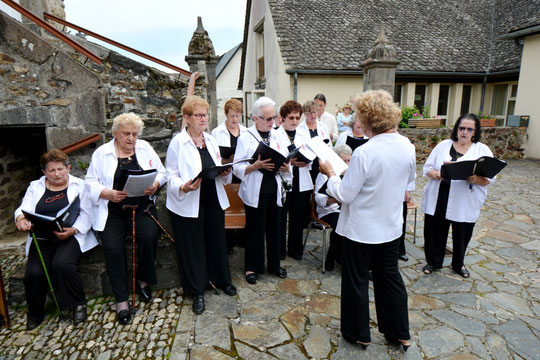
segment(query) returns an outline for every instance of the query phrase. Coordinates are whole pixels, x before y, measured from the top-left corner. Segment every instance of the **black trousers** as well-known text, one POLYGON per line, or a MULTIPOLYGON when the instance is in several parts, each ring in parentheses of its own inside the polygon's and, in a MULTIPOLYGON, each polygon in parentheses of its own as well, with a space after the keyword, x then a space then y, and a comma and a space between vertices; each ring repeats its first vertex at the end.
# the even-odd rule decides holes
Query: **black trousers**
MULTIPOLYGON (((203 200, 201 195, 198 218, 183 217, 171 212, 171 216, 182 285, 185 294, 203 295, 210 281, 217 287, 223 288, 228 285, 232 284, 228 259, 226 242, 224 212, 219 203, 216 195, 203 200)), ((201 187, 201 191, 206 190, 201 187)))
POLYGON ((444 214, 437 212, 432 216, 425 213, 424 230, 424 247, 427 264, 432 266, 435 270, 442 268, 444 259, 445 251, 450 225, 452 226, 452 231, 453 253, 451 266, 455 271, 459 271, 464 264, 464 258, 466 250, 472 236, 475 223, 457 222, 451 221, 446 219, 444 214))
POLYGON ((398 269, 398 259, 399 243, 398 239, 390 242, 379 244, 369 244, 359 243, 343 237, 342 250, 342 258, 343 262, 342 273, 341 302, 341 332, 350 339, 362 342, 371 342, 369 325, 370 321, 368 287, 369 289, 369 277, 368 273, 370 260, 372 264, 373 281, 376 309, 379 331, 391 337, 406 340, 410 339, 408 315, 407 294, 401 275, 398 269))
POLYGON ((266 194, 260 193, 259 198, 258 207, 256 208, 245 205, 246 217, 246 235, 245 258, 245 272, 250 271, 261 274, 265 272, 265 234, 266 236, 266 253, 268 272, 277 273, 280 267, 280 226, 281 220, 280 213, 281 209, 276 203, 276 193, 270 193, 266 194))
POLYGON ((405 200, 403 203, 403 219, 402 234, 399 239, 399 256, 404 255, 406 254, 405 241, 406 227, 407 213, 408 215, 407 203, 405 200))
POLYGON ((329 224, 332 228, 330 235, 330 245, 328 250, 326 259, 326 263, 330 262, 332 263, 336 261, 341 264, 342 263, 341 258, 341 245, 343 237, 335 232, 335 231, 339 217, 339 212, 334 212, 329 214, 328 214, 321 218, 321 219, 329 224))
MULTIPOLYGON (((105 227, 100 236, 106 262, 107 271, 116 302, 123 302, 128 300, 130 285, 126 258, 132 263, 131 254, 126 256, 125 247, 126 235, 132 235, 132 210, 127 210, 120 213, 110 210, 105 227)), ((149 215, 142 211, 147 207, 143 205, 136 209, 135 226, 136 253, 137 257, 136 264, 136 279, 140 280, 152 285, 157 283, 155 263, 155 255, 159 230, 157 225, 149 215)), ((156 215, 155 206, 150 210, 155 217, 156 215)))
POLYGON ((288 193, 288 213, 289 217, 288 232, 288 253, 295 258, 301 258, 303 255, 303 231, 306 215, 310 207, 310 202, 312 190, 300 192, 295 189, 292 192, 288 193))
MULTIPOLYGON (((61 310, 66 310, 86 303, 81 277, 77 268, 78 262, 81 252, 78 242, 73 236, 67 240, 61 241, 38 240, 41 251, 61 310)), ((40 323, 44 318, 44 307, 47 294, 49 290, 49 285, 34 243, 30 246, 29 254, 25 271, 24 282, 26 299, 28 306, 28 318, 33 321, 40 323)))
MULTIPOLYGON (((279 230, 280 238, 280 258, 285 258, 287 251, 287 219, 289 207, 289 202, 290 192, 288 192, 286 196, 286 200, 282 207, 278 209, 280 218, 280 232, 279 230)), ((305 222, 305 219, 302 220, 305 222)))

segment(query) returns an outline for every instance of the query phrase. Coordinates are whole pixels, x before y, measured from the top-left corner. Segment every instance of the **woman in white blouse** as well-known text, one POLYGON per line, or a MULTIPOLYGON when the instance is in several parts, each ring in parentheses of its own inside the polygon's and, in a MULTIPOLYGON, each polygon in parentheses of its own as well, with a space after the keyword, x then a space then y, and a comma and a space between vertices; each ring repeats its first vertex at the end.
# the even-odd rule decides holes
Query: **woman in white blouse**
POLYGON ((451 139, 444 140, 435 147, 429 156, 423 168, 423 174, 430 179, 425 187, 422 202, 422 208, 425 214, 424 232, 426 263, 423 269, 425 274, 430 274, 434 271, 442 268, 450 224, 452 228, 453 252, 451 268, 462 277, 468 278, 470 274, 464 264, 464 257, 482 206, 487 196, 487 185, 494 180, 474 175, 465 180, 446 180, 441 177, 441 166, 447 162, 454 161, 475 160, 483 156, 494 156, 485 144, 479 142, 481 137, 480 121, 476 115, 471 113, 460 116, 456 122, 452 132, 451 139))
MULTIPOLYGON (((267 267, 269 272, 281 278, 287 278, 287 271, 280 266, 280 209, 282 205, 282 199, 283 181, 291 182, 292 176, 289 164, 284 164, 274 173, 274 165, 270 159, 261 160, 260 155, 252 164, 245 162, 236 164, 233 168, 234 174, 242 180, 239 191, 239 195, 245 205, 246 219, 245 271, 246 281, 251 284, 257 283, 258 274, 265 274, 265 240, 266 244, 267 267)), ((281 138, 273 127, 276 115, 275 110, 275 102, 267 97, 261 97, 253 105, 253 116, 255 124, 240 136, 235 154, 236 159, 252 158, 261 141, 283 155, 287 156, 287 149, 281 138)))
POLYGON ((367 139, 360 125, 360 122, 355 118, 357 117, 353 116, 351 121, 348 124, 348 129, 340 134, 335 144, 336 146, 340 144, 346 144, 347 142, 347 138, 350 137, 357 139, 367 139))
POLYGON ((414 147, 408 139, 398 134, 397 128, 402 112, 394 103, 391 95, 384 90, 364 92, 354 99, 354 105, 363 129, 370 140, 354 152, 351 158, 350 165, 343 179, 336 175, 327 161, 319 169, 329 177, 327 193, 343 204, 341 210, 336 230, 339 235, 343 236, 342 253, 341 330, 344 340, 367 347, 371 341, 369 325, 369 277, 368 272, 370 262, 372 267, 375 300, 379 331, 384 334, 388 341, 400 343, 405 351, 410 345, 410 340, 406 289, 398 269, 399 238, 402 232, 402 202, 408 183, 414 180, 416 163, 414 147))
POLYGON ((208 125, 208 114, 209 104, 202 98, 195 96, 186 98, 182 108, 183 120, 187 123, 187 127, 172 139, 167 150, 166 166, 168 186, 166 207, 170 210, 182 285, 185 293, 193 296, 192 310, 196 314, 201 314, 205 309, 204 292, 209 284, 222 289, 229 296, 235 295, 237 291, 232 284, 226 247, 224 210, 229 207, 229 202, 223 185, 231 182, 231 168, 220 173, 215 179, 205 178, 196 178, 202 169, 222 165, 218 143, 214 137, 204 132, 208 125))

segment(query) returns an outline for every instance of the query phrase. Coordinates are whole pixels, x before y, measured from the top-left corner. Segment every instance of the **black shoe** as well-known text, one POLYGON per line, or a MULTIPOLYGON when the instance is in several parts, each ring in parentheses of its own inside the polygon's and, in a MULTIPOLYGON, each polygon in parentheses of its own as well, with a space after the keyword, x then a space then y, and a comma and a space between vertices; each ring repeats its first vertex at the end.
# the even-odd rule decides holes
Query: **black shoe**
POLYGON ((193 299, 193 303, 192 308, 193 312, 198 315, 203 313, 205 309, 204 295, 195 295, 193 299))
POLYGON ((334 269, 334 261, 329 261, 328 258, 325 262, 325 271, 333 271, 334 269))
POLYGON ((410 341, 408 340, 402 340, 392 337, 389 336, 385 334, 385 338, 389 343, 394 344, 401 345, 402 348, 405 353, 411 345, 410 341))
POLYGON ((246 281, 250 284, 256 284, 257 282, 257 274, 253 273, 249 273, 251 274, 246 274, 245 277, 246 281))
POLYGON ((280 266, 277 272, 273 272, 273 274, 280 278, 286 278, 287 276, 287 270, 285 268, 281 267, 280 266))
POLYGON ((301 255, 296 255, 289 252, 288 254, 289 256, 290 257, 296 260, 301 261, 302 259, 302 255, 300 254, 301 255))
POLYGON ((231 283, 223 288, 222 289, 225 294, 229 296, 233 296, 237 294, 237 289, 231 283))
POLYGON ((403 255, 399 255, 399 260, 405 261, 405 262, 409 260, 408 256, 405 254, 401 254, 403 255))
POLYGON ((41 325, 41 322, 36 322, 28 318, 27 317, 26 330, 32 330, 36 328, 41 325))
POLYGON ((76 325, 85 321, 87 317, 87 309, 85 305, 79 305, 74 308, 73 317, 73 324, 76 325))
POLYGON ((118 322, 122 325, 127 325, 131 320, 132 315, 130 310, 128 309, 124 309, 117 313, 117 318, 118 322))
POLYGON ((363 350, 366 350, 370 343, 363 343, 359 341, 355 340, 350 337, 343 334, 342 333, 343 339, 352 344, 361 346, 363 350))
POLYGON ((147 303, 151 302, 152 300, 152 291, 150 286, 148 285, 144 287, 141 287, 138 281, 136 283, 138 292, 141 300, 147 303))

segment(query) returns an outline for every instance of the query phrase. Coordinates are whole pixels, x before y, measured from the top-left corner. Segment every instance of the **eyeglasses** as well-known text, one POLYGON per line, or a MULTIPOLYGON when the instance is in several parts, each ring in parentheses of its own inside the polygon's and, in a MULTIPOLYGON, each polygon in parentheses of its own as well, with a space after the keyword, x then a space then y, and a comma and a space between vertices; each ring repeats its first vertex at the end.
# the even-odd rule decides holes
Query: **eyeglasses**
POLYGON ((300 120, 301 117, 299 116, 287 116, 286 119, 291 120, 300 120))
POLYGON ((458 129, 460 131, 467 131, 468 133, 472 133, 476 130, 474 128, 470 128, 459 126, 458 129))
POLYGON ((314 115, 317 113, 314 111, 310 111, 312 112, 306 112, 303 114, 308 115, 314 115))
POLYGON ((261 117, 263 116, 259 117, 257 117, 264 120, 268 122, 273 121, 278 117, 275 115, 267 118, 261 117))
POLYGON ((209 116, 209 114, 204 114, 196 113, 198 114, 194 114, 190 115, 198 119, 199 120, 204 119, 202 118, 207 119, 209 116))

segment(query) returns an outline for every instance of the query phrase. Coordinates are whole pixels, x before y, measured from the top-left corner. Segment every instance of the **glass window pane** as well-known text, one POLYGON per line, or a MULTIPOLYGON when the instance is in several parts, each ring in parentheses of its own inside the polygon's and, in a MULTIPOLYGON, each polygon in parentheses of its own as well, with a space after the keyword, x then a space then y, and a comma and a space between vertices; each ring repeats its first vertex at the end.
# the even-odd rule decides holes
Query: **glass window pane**
POLYGON ((419 110, 422 110, 422 108, 425 104, 426 85, 419 85, 417 84, 415 88, 415 92, 414 103, 419 110))
POLYGON ((447 115, 448 104, 449 90, 449 85, 440 85, 439 96, 438 102, 437 115, 441 115, 442 116, 447 115))
POLYGON ((517 97, 517 91, 518 85, 512 85, 511 93, 511 97, 513 98, 517 97))
POLYGON ((394 102, 399 103, 397 104, 401 105, 402 85, 400 84, 396 84, 394 94, 394 102))
POLYGON ((471 96, 472 90, 472 85, 464 85, 463 87, 463 91, 461 105, 460 114, 465 114, 469 113, 471 96))
POLYGON ((491 115, 504 115, 506 104, 507 89, 507 85, 506 84, 502 85, 495 85, 494 87, 492 104, 491 111, 491 115))

